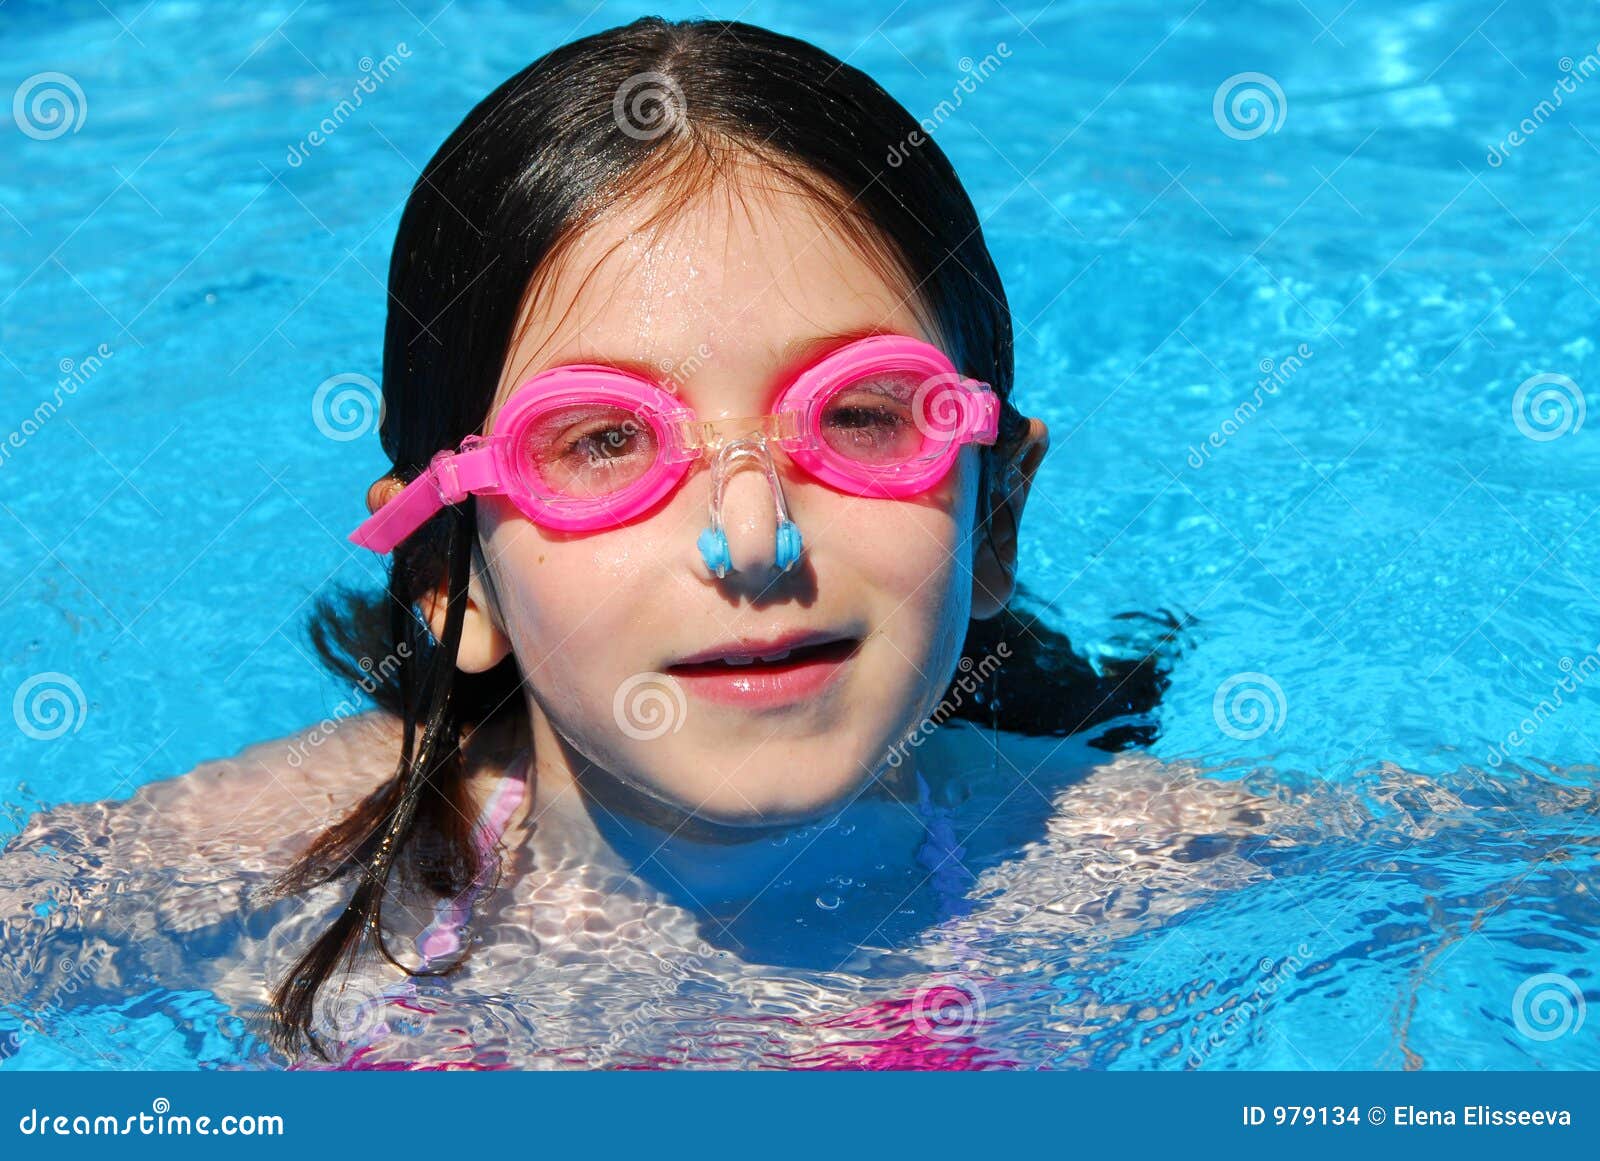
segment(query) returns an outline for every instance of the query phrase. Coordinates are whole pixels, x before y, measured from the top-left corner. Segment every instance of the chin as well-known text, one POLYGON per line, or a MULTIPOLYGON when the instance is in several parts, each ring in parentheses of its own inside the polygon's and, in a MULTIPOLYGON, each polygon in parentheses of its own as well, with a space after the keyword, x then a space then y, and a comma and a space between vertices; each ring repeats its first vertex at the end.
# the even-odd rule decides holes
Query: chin
POLYGON ((806 824, 825 818, 846 804, 860 789, 863 778, 849 778, 831 782, 808 781, 803 787, 784 787, 756 783, 701 787, 682 796, 674 795, 688 812, 707 822, 730 827, 757 828, 806 824))

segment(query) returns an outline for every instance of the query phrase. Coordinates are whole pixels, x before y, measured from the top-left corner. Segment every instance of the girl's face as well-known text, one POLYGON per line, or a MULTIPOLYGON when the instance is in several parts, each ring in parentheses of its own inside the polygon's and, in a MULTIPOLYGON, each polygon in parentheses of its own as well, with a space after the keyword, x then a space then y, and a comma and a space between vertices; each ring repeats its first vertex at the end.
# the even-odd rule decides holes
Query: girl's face
MULTIPOLYGON (((702 562, 696 536, 708 525, 709 464, 702 458, 674 494, 632 523, 599 533, 571 534, 541 529, 500 496, 479 498, 480 525, 491 585, 484 631, 514 650, 525 681, 540 780, 584 779, 586 762, 636 790, 704 820, 740 825, 797 822, 826 812, 884 768, 892 747, 931 713, 954 672, 972 608, 978 450, 969 445, 944 481, 909 502, 845 495, 807 476, 778 450, 772 456, 805 552, 787 573, 774 568, 776 512, 765 473, 749 465, 728 475, 723 512, 732 569, 720 580, 702 562), (799 632, 836 642, 815 661, 797 649, 786 663, 674 668, 709 650, 767 644, 799 632), (773 694, 771 677, 786 669, 791 685, 773 694)), ((804 364, 864 332, 885 331, 939 342, 921 322, 905 287, 885 279, 812 201, 746 181, 736 190, 722 186, 669 213, 654 230, 638 227, 659 205, 632 205, 581 236, 538 284, 502 374, 494 411, 532 374, 568 362, 600 362, 645 371, 706 419, 765 415, 782 388, 804 364)))

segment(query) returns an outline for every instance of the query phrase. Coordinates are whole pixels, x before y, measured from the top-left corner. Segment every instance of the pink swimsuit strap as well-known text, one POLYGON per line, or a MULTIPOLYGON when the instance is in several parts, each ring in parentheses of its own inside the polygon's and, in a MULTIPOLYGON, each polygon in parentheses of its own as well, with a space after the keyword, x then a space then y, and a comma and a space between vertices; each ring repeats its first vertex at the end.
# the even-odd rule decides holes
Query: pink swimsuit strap
POLYGON ((481 863, 479 872, 473 883, 453 898, 439 900, 435 905, 433 919, 416 939, 416 947, 425 967, 460 950, 462 930, 471 917, 473 904, 495 870, 492 854, 510 819, 524 799, 526 780, 526 756, 516 760, 501 778, 480 812, 472 832, 481 863))

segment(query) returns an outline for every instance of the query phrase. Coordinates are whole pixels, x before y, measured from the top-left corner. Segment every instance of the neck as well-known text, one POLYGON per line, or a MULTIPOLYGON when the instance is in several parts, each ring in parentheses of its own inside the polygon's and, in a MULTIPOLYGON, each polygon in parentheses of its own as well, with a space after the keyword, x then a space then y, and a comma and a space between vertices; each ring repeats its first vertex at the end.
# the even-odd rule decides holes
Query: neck
POLYGON ((605 863, 622 875, 647 882, 680 905, 693 910, 721 909, 793 893, 815 896, 830 889, 829 880, 843 876, 858 882, 900 874, 915 863, 927 831, 918 810, 914 772, 905 766, 805 823, 737 827, 709 821, 655 799, 580 758, 552 731, 540 731, 533 744, 536 761, 529 766, 534 788, 512 825, 535 822, 535 847, 605 863))
POLYGON ((649 882, 684 906, 704 910, 797 893, 813 896, 841 876, 859 880, 900 870, 914 862, 925 828, 914 808, 869 788, 806 823, 760 827, 727 827, 692 819, 680 820, 621 811, 591 795, 588 800, 597 832, 630 873, 649 882))

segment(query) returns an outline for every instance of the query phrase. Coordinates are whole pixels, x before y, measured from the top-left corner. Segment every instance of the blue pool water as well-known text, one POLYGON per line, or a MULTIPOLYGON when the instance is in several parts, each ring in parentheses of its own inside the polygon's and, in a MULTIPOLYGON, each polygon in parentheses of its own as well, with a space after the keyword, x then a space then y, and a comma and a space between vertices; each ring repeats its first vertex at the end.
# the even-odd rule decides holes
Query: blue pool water
MULTIPOLYGON (((804 9, 755 2, 741 18, 807 37, 865 69, 933 127, 976 202, 1015 311, 1020 407, 1047 420, 1054 436, 1023 530, 1023 577, 1083 647, 1112 649, 1120 611, 1166 608, 1194 618, 1160 713, 1155 755, 1258 790, 1339 787, 1378 821, 1245 852, 1271 873, 1113 938, 1068 927, 1028 942, 973 934, 1009 993, 989 996, 993 1056, 1063 1067, 1600 1067, 1595 782, 1600 722, 1600 419, 1583 415, 1600 379, 1600 193, 1600 20, 1573 5, 1477 3, 917 4, 894 13, 822 0, 804 9), (1268 108, 1228 101, 1227 81, 1265 73, 1268 108), (991 53, 1000 63, 952 107, 963 76, 991 53), (1385 774, 1422 774, 1398 793, 1385 774)), ((23 708, 0 720, 0 835, 41 805, 114 797, 321 718, 347 691, 311 662, 300 632, 311 596, 333 583, 379 584, 378 563, 343 542, 383 461, 375 438, 331 439, 313 415, 316 389, 335 375, 378 377, 388 250, 416 169, 478 98, 549 46, 637 14, 617 4, 261 4, 226 20, 162 0, 0 11, 0 76, 9 90, 56 71, 81 89, 76 131, 0 122, 0 476, 0 695, 23 708), (289 157, 374 61, 406 47, 401 64, 323 144, 289 157)), ((209 992, 139 988, 57 1002, 41 1024, 0 1008, 0 1028, 25 1028, 11 1066, 215 1067, 256 1059, 258 1050, 209 992)))

